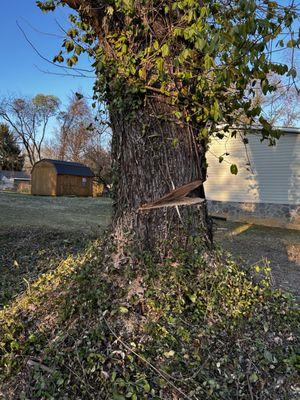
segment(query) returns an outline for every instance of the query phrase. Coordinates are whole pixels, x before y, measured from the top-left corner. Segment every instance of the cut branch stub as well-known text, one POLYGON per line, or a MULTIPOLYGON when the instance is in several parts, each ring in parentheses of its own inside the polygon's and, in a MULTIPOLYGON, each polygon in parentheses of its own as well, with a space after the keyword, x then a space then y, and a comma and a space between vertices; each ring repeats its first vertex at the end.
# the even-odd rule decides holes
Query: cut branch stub
POLYGON ((169 207, 183 205, 194 205, 203 202, 205 198, 195 197, 187 197, 191 192, 200 186, 204 182, 201 180, 196 180, 171 191, 171 192, 157 200, 153 202, 142 205, 137 211, 143 211, 160 208, 165 207, 169 207))

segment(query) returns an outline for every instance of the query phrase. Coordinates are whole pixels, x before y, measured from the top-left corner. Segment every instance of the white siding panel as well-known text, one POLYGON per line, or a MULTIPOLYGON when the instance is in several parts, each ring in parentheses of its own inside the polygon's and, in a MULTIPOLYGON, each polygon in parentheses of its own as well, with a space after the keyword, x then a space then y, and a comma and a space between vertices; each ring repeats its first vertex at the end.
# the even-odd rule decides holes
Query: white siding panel
POLYGON ((209 200, 236 202, 244 202, 284 204, 300 204, 300 134, 294 133, 287 133, 279 139, 276 146, 268 146, 267 142, 260 142, 260 137, 253 134, 246 135, 250 143, 244 145, 240 137, 236 138, 213 139, 208 154, 208 178, 205 184, 206 195, 209 200), (235 176, 230 173, 230 164, 236 164, 240 172, 235 176), (219 156, 223 156, 225 160, 219 164, 219 156), (228 152, 229 156, 224 156, 228 152))

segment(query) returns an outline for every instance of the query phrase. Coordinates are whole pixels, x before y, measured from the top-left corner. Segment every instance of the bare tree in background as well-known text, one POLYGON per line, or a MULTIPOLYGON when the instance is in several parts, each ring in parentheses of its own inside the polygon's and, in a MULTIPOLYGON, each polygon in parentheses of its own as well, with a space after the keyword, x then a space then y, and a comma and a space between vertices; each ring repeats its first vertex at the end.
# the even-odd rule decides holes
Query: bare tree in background
POLYGON ((92 123, 93 119, 91 111, 86 101, 83 97, 79 97, 75 95, 72 95, 66 110, 59 113, 58 120, 59 125, 53 144, 56 149, 58 158, 62 160, 70 160, 79 162, 82 158, 85 145, 90 139, 91 133, 89 129, 87 129, 92 123))
POLYGON ((8 124, 12 129, 18 141, 24 148, 25 153, 31 166, 32 166, 42 158, 42 148, 45 138, 49 120, 57 114, 60 102, 58 98, 52 95, 38 94, 32 98, 24 97, 18 97, 2 98, 0 102, 0 118, 8 124))
POLYGON ((252 103, 254 107, 258 106, 262 108, 264 117, 273 126, 279 126, 290 127, 299 126, 300 122, 300 93, 294 85, 284 82, 281 77, 273 73, 270 74, 268 79, 270 84, 276 87, 276 91, 264 95, 262 88, 257 85, 254 89, 256 93, 252 103))
POLYGON ((86 99, 81 94, 77 93, 71 96, 67 107, 65 111, 61 111, 58 115, 58 127, 53 139, 45 146, 44 154, 46 157, 75 162, 81 162, 89 166, 95 174, 103 183, 108 184, 110 177, 110 154, 107 149, 108 121, 104 111, 98 110, 96 118, 86 99))
POLYGON ((91 131, 92 133, 90 142, 86 148, 85 155, 85 163, 92 169, 99 181, 107 186, 111 183, 112 177, 112 173, 111 164, 112 162, 110 149, 111 147, 110 138, 111 140, 111 132, 109 124, 109 119, 108 114, 106 109, 102 109, 100 104, 93 122, 91 126, 91 131))
POLYGON ((87 146, 83 160, 83 162, 91 168, 99 182, 100 182, 107 186, 111 183, 112 176, 111 175, 111 156, 110 152, 106 149, 98 142, 97 137, 95 137, 91 144, 87 146))

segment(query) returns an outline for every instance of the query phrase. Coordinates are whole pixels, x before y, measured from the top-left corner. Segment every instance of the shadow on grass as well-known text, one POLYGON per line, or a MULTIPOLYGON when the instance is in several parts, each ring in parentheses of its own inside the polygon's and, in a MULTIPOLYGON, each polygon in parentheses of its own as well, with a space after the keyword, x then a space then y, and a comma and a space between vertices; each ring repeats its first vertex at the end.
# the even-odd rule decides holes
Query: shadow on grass
POLYGON ((271 268, 272 282, 274 286, 288 292, 292 293, 299 301, 300 297, 300 290, 299 286, 300 278, 300 238, 299 231, 285 229, 260 226, 245 223, 223 222, 219 221, 215 223, 215 241, 232 254, 238 263, 248 266, 258 263, 263 263, 268 262, 271 268))
MULTIPOLYGON (((0 309, 0 397, 9 400, 25 398, 37 399, 44 398, 51 394, 51 398, 61 398, 57 392, 57 383, 62 377, 60 370, 68 371, 72 362, 77 363, 76 354, 62 351, 62 348, 77 348, 79 342, 87 340, 87 332, 97 333, 95 339, 98 339, 97 326, 99 325, 98 314, 99 300, 102 307, 108 307, 107 299, 110 295, 107 289, 107 283, 103 281, 99 273, 99 261, 101 257, 100 247, 97 240, 90 237, 84 240, 83 235, 65 238, 62 232, 45 232, 41 243, 38 239, 41 233, 38 229, 35 237, 31 231, 31 248, 35 247, 38 251, 42 258, 37 257, 35 266, 29 275, 27 270, 20 271, 15 277, 10 273, 10 283, 16 283, 16 288, 5 308, 0 309), (25 291, 21 286, 20 281, 28 278, 29 283, 25 291), (43 257, 47 260, 46 254, 53 256, 47 263, 41 262, 43 257), (46 367, 43 363, 50 363, 51 367, 46 367), (53 397, 52 388, 58 397, 53 397), (46 376, 47 384, 43 381, 46 376)), ((20 249, 24 244, 28 250, 28 237, 20 233, 18 240, 20 249)), ((82 366, 80 362, 76 367, 80 370, 82 366)), ((100 393, 98 385, 96 393, 100 393)), ((103 377, 99 376, 100 382, 103 377)))
POLYGON ((53 229, 51 230, 39 227, 35 227, 0 229, 0 271, 1 275, 0 284, 0 309, 8 305, 19 295, 30 288, 31 283, 39 278, 39 276, 57 267, 57 263, 71 255, 75 255, 83 249, 87 240, 92 238, 91 235, 84 235, 80 232, 65 232, 53 229))

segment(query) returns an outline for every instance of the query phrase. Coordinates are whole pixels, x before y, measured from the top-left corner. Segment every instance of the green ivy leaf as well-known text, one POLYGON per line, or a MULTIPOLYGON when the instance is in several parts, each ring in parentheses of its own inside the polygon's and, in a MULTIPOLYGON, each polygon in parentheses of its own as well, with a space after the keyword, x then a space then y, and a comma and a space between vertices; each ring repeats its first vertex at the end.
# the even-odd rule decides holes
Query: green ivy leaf
POLYGON ((206 41, 204 39, 200 38, 196 40, 195 44, 195 48, 200 51, 202 51, 204 48, 206 44, 206 41))
POLYGON ((257 374, 255 372, 251 374, 250 379, 249 377, 250 382, 254 383, 258 381, 259 378, 257 374))
POLYGON ((74 43, 71 41, 65 41, 65 42, 64 46, 68 53, 69 52, 70 52, 74 50, 74 43))
POLYGON ((230 172, 235 175, 237 175, 238 171, 238 169, 237 165, 233 164, 230 166, 230 172))
POLYGON ((151 389, 150 385, 146 380, 143 385, 143 388, 146 393, 149 393, 151 389))
POLYGON ((164 44, 161 48, 161 52, 163 57, 167 57, 169 54, 169 46, 166 44, 164 44))

